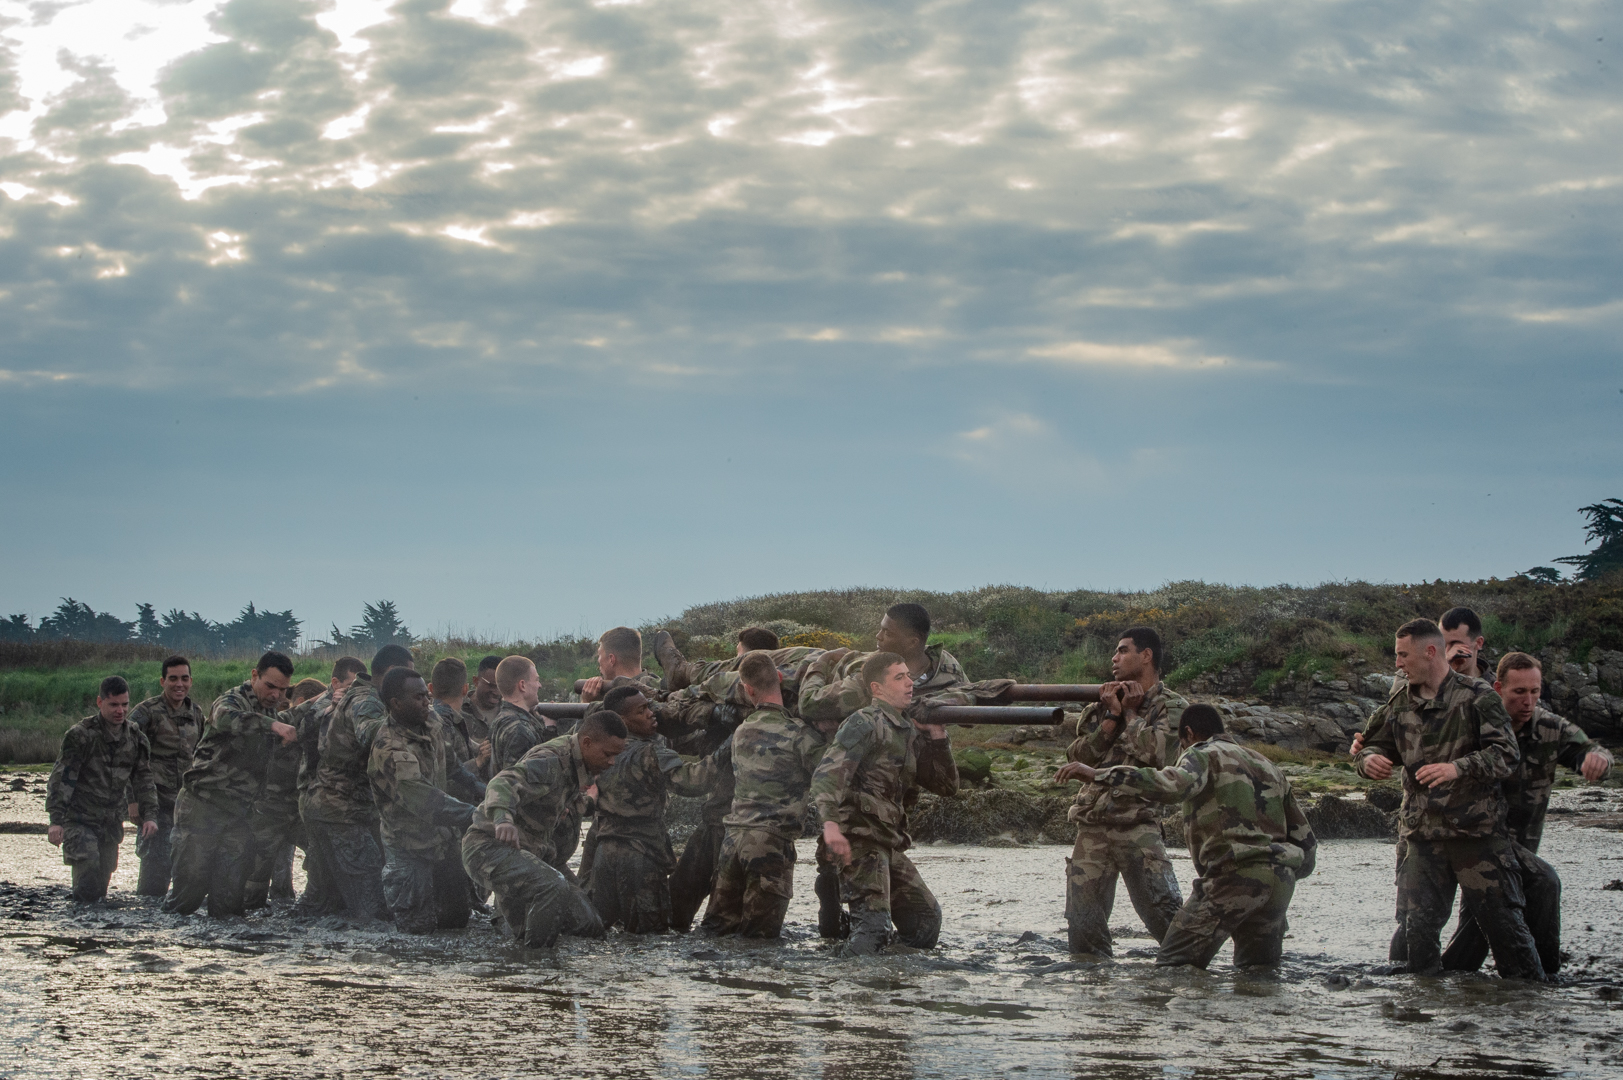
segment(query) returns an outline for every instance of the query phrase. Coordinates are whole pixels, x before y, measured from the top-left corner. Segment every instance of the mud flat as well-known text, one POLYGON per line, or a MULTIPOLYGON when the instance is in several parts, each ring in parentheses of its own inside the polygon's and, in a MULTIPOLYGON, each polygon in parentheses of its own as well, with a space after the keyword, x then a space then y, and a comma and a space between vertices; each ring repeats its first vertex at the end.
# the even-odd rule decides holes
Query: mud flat
MULTIPOLYGON (((1568 967, 1557 986, 1525 986, 1482 974, 1431 979, 1376 975, 1393 922, 1392 844, 1378 840, 1326 840, 1315 876, 1300 885, 1284 967, 1272 976, 1235 975, 1227 947, 1208 973, 1159 969, 1123 894, 1118 903, 1118 958, 1102 964, 1067 955, 1060 892, 1063 850, 1053 846, 921 845, 916 860, 945 907, 943 945, 933 953, 835 961, 811 928, 815 902, 804 876, 782 945, 713 941, 694 934, 568 942, 553 952, 525 953, 486 925, 424 939, 293 920, 282 911, 222 922, 163 915, 131 894, 135 866, 127 843, 112 906, 75 910, 65 897, 66 870, 38 834, 0 834, 0 1077, 334 1076, 449 1077, 533 1076, 906 1078, 979 1076, 1157 1078, 1172 1076, 1358 1077, 1617 1076, 1623 1068, 1623 892, 1603 888, 1623 875, 1622 801, 1563 792, 1543 851, 1564 875, 1568 967)), ((1174 862, 1187 888, 1191 865, 1178 851, 1174 862)))

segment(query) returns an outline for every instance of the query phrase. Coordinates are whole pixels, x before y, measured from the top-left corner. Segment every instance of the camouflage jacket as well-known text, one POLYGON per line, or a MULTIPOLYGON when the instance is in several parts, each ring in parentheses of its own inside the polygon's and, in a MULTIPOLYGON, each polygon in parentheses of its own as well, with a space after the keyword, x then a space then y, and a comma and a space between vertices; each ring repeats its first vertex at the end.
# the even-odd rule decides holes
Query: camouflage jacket
POLYGON ((892 706, 877 701, 857 711, 842 723, 812 778, 809 794, 822 822, 834 821, 848 838, 895 850, 904 850, 912 844, 906 830, 906 799, 919 786, 945 796, 957 792, 958 774, 948 738, 932 739, 892 706))
MULTIPOLYGON (((602 696, 588 704, 587 715, 602 708, 603 697, 611 690, 624 686, 633 685, 642 689, 645 695, 651 702, 662 699, 665 695, 660 675, 644 670, 633 676, 618 676, 605 681, 602 691, 602 696)), ((580 700, 579 694, 571 693, 570 698, 576 701, 580 700)))
POLYGON ((1520 760, 1516 769, 1503 785, 1508 806, 1507 827, 1519 843, 1536 853, 1540 844, 1557 764, 1576 771, 1589 752, 1597 752, 1611 759, 1609 751, 1590 740, 1585 732, 1569 721, 1542 707, 1536 707, 1533 716, 1516 734, 1520 760))
MULTIPOLYGON (((471 741, 476 744, 490 737, 490 724, 494 717, 494 712, 487 716, 480 711, 475 702, 474 694, 470 692, 464 700, 460 712, 466 726, 466 730, 471 741)), ((496 709, 499 711, 500 703, 496 709)))
POLYGON ((380 726, 372 742, 367 773, 381 821, 381 835, 386 849, 429 859, 443 859, 456 853, 460 838, 473 816, 474 806, 448 796, 446 734, 439 716, 431 712, 426 727, 413 727, 391 716, 380 726))
POLYGON ((146 735, 150 748, 152 776, 162 805, 171 809, 180 790, 182 774, 189 765, 206 721, 203 711, 189 697, 185 698, 179 711, 171 709, 162 694, 143 700, 131 709, 126 721, 146 735))
POLYGON ((335 707, 329 690, 293 708, 288 722, 298 730, 297 743, 301 752, 297 781, 297 789, 301 800, 305 797, 319 769, 320 757, 320 738, 335 707))
MULTIPOLYGON (((678 699, 691 699, 733 704, 746 713, 754 708, 745 694, 738 672, 742 655, 702 665, 691 685, 671 696, 678 699)), ((806 646, 793 646, 772 651, 768 654, 779 671, 782 682, 781 693, 786 703, 797 702, 803 678, 818 659, 825 655, 825 650, 806 646)))
POLYGON ((1097 784, 1113 791, 1129 791, 1155 803, 1182 803, 1188 849, 1198 874, 1208 877, 1260 862, 1300 871, 1306 861, 1309 874, 1313 863, 1304 856, 1316 847, 1316 839, 1281 770, 1257 752, 1237 744, 1229 735, 1218 735, 1188 748, 1174 766, 1160 769, 1120 766, 1099 773, 1097 784))
POLYGON ((1406 684, 1372 716, 1365 730, 1370 733, 1356 763, 1361 774, 1370 758, 1379 754, 1402 768, 1404 793, 1399 815, 1399 835, 1428 841, 1489 836, 1502 825, 1506 805, 1501 783, 1512 776, 1521 757, 1502 700, 1486 680, 1465 678, 1449 670, 1433 699, 1418 698, 1406 684), (1414 778, 1419 766, 1451 762, 1460 772, 1456 779, 1432 789, 1414 778))
MULTIPOLYGON (((267 762, 263 784, 253 807, 253 814, 284 820, 294 819, 298 816, 299 779, 304 753, 300 743, 284 744, 280 738, 271 735, 267 741, 267 762)), ((300 717, 295 710, 288 710, 277 716, 281 721, 297 728, 300 717)))
MULTIPOLYGON (((1101 769, 1123 766, 1159 770, 1169 763, 1178 744, 1178 724, 1189 703, 1159 681, 1147 690, 1134 717, 1123 726, 1121 718, 1115 718, 1113 735, 1104 733, 1100 704, 1089 704, 1078 720, 1078 737, 1068 746, 1067 759, 1101 769)), ((1125 828, 1155 822, 1159 816, 1157 809, 1134 789, 1116 789, 1100 784, 1083 784, 1068 817, 1088 827, 1125 828)))
POLYGON ((461 762, 471 761, 476 755, 480 739, 473 737, 465 714, 436 699, 431 707, 441 726, 445 742, 445 750, 450 759, 461 762))
POLYGON ((675 865, 666 825, 666 803, 670 792, 688 796, 703 796, 719 771, 716 755, 685 764, 658 734, 647 739, 633 735, 608 769, 598 776, 593 832, 599 841, 614 840, 629 844, 669 869, 675 865))
POLYGON ((155 820, 159 812, 159 801, 150 766, 150 750, 146 736, 126 720, 112 733, 98 712, 74 725, 64 735, 60 755, 48 779, 46 802, 50 825, 84 825, 106 830, 121 826, 131 801, 138 803, 142 821, 155 820))
POLYGON ((382 702, 369 677, 361 673, 349 687, 318 740, 320 760, 316 775, 305 800, 306 818, 332 824, 373 825, 378 819, 367 773, 372 740, 388 716, 382 702))
MULTIPOLYGON (((841 721, 872 702, 860 675, 862 666, 873 653, 848 653, 831 661, 813 662, 800 680, 796 711, 805 719, 815 721, 841 721)), ((914 700, 907 715, 922 717, 926 703, 967 705, 975 703, 976 696, 953 692, 969 682, 960 663, 940 645, 927 647, 925 651, 929 664, 924 671, 914 677, 914 700)))
POLYGON ((512 767, 533 747, 548 741, 557 735, 555 727, 546 723, 540 718, 505 700, 490 725, 491 756, 489 768, 492 775, 512 767))
POLYGON ((529 750, 519 762, 491 778, 485 798, 473 816, 470 829, 494 836, 495 825, 511 822, 519 829, 519 846, 563 872, 578 838, 581 820, 589 805, 585 790, 593 783, 579 748, 578 736, 571 735, 552 740, 529 750))
POLYGON ((805 817, 806 805, 812 779, 829 745, 829 739, 810 722, 790 716, 780 706, 764 705, 756 709, 732 735, 731 754, 735 788, 731 809, 724 822, 728 827, 765 829, 789 841, 800 837, 805 817))
POLYGON ((183 775, 183 791, 220 811, 243 818, 248 816, 263 787, 272 742, 280 741, 270 728, 279 716, 265 710, 249 683, 245 682, 217 699, 189 767, 183 775))

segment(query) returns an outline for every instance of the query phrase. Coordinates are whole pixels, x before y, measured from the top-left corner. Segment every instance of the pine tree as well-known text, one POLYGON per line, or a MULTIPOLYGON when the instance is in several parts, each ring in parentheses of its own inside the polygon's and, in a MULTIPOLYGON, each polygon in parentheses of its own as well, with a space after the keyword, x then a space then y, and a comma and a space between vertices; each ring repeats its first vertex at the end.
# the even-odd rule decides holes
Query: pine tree
POLYGON ((136 636, 139 641, 148 644, 161 644, 163 628, 157 617, 153 603, 140 603, 138 607, 138 617, 136 627, 136 636))
POLYGON ((365 603, 362 622, 349 630, 349 637, 357 643, 376 648, 389 644, 411 645, 415 639, 401 620, 395 602, 384 600, 375 604, 365 603))
POLYGON ((1576 578, 1581 581, 1594 580, 1618 570, 1623 570, 1623 499, 1609 498, 1601 502, 1580 508, 1579 512, 1587 516, 1590 522, 1585 531, 1585 539, 1598 542, 1596 547, 1587 553, 1560 558, 1553 561, 1577 567, 1576 578))

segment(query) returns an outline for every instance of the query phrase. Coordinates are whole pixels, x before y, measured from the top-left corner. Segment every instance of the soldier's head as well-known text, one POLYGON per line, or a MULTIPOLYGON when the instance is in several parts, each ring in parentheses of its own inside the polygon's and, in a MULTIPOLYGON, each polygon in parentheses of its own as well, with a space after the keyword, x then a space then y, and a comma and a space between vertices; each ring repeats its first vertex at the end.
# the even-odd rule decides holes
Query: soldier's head
POLYGON ((1473 677, 1478 675, 1477 655, 1485 645, 1481 621, 1477 614, 1470 608, 1457 606, 1444 613, 1438 623, 1443 635, 1445 656, 1450 667, 1459 673, 1473 677))
POLYGON ((619 715, 610 709, 600 709, 584 717, 576 734, 583 760, 590 774, 595 775, 606 769, 626 746, 627 730, 619 715))
POLYGON ((904 709, 912 703, 914 686, 905 661, 900 655, 892 652, 876 652, 865 661, 861 669, 860 677, 874 700, 884 702, 898 709, 904 709))
POLYGON ((96 701, 99 713, 104 723, 115 728, 125 722, 130 705, 130 695, 128 683, 124 678, 115 675, 104 678, 100 684, 96 701))
POLYGON ((390 644, 382 647, 375 653, 371 666, 370 675, 375 683, 380 681, 388 671, 398 667, 414 668, 414 660, 408 648, 398 644, 390 644))
POLYGON ((448 705, 454 709, 459 708, 468 688, 466 663, 458 657, 445 657, 437 662, 431 672, 431 689, 434 697, 439 701, 448 705))
POLYGON ((1111 660, 1112 678, 1119 681, 1137 681, 1147 688, 1159 679, 1163 647, 1161 638, 1157 631, 1147 626, 1134 626, 1123 631, 1111 660))
POLYGON ((343 694, 355 681, 358 675, 366 670, 366 664, 357 657, 343 656, 336 661, 333 668, 329 685, 331 699, 335 705, 343 694))
POLYGON ((160 671, 160 680, 162 695, 171 707, 179 708, 188 696, 192 683, 189 659, 180 655, 172 655, 163 661, 160 671))
POLYGON ((1445 647, 1443 634, 1439 627, 1429 619, 1417 618, 1402 625, 1395 635, 1395 659, 1397 668, 1405 673, 1411 686, 1435 688, 1445 676, 1448 668, 1444 653, 1445 647))
POLYGON ((410 727, 421 728, 427 725, 432 699, 428 687, 420 674, 408 667, 394 667, 385 674, 379 687, 379 697, 392 718, 410 727))
POLYGON ((1221 716, 1213 706, 1203 703, 1196 703, 1185 708, 1179 723, 1180 746, 1187 748, 1205 740, 1224 733, 1224 727, 1221 716))
POLYGON ((630 734, 647 739, 656 732, 657 722, 648 699, 638 686, 624 685, 610 690, 603 700, 603 706, 619 716, 630 734))
POLYGON ((904 657, 918 655, 924 650, 931 628, 930 618, 925 608, 915 603, 899 603, 890 607, 882 618, 875 640, 877 650, 894 653, 904 657))
POLYGON ((476 672, 474 687, 474 703, 480 709, 487 712, 495 708, 503 700, 496 677, 496 672, 503 658, 493 655, 488 655, 481 659, 476 672))
POLYGON ((259 660, 250 679, 250 688, 262 707, 271 712, 278 711, 290 690, 294 668, 291 659, 283 653, 272 650, 264 653, 259 660))
POLYGON ((527 656, 511 655, 501 660, 496 670, 496 681, 502 699, 517 705, 528 712, 539 702, 540 682, 536 666, 527 656))
POLYGON ((294 685, 291 694, 292 704, 296 705, 317 697, 327 690, 327 686, 318 679, 312 678, 304 678, 294 685))
POLYGON ((623 676, 634 676, 642 670, 643 645, 640 632, 632 628, 621 626, 607 631, 599 637, 596 650, 596 661, 601 675, 607 679, 623 676))
POLYGON ((1500 696, 1515 727, 1520 730, 1531 718, 1542 693, 1542 666, 1536 658, 1524 652, 1511 652, 1502 657, 1497 666, 1494 687, 1500 696))
POLYGON ((777 634, 766 628, 758 626, 752 626, 739 631, 735 655, 743 656, 749 652, 758 650, 773 651, 780 648, 780 640, 777 634))
POLYGON ((739 666, 738 672, 746 694, 751 703, 758 705, 770 703, 782 705, 781 675, 768 652, 757 650, 746 653, 739 666))

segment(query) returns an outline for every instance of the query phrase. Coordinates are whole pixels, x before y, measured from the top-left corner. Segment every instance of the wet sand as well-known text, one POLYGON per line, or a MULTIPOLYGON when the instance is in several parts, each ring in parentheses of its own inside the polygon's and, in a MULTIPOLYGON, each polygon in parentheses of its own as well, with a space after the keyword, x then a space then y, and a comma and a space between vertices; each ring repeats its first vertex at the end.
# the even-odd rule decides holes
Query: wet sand
MULTIPOLYGON (((942 947, 930 953, 835 961, 815 934, 810 878, 802 876, 783 944, 744 943, 686 935, 570 940, 551 952, 522 951, 479 919, 470 930, 424 938, 297 921, 278 911, 225 922, 167 916, 131 894, 136 863, 127 840, 111 905, 77 909, 66 900, 67 870, 41 835, 0 835, 0 1077, 320 1076, 891 1077, 1310 1077, 1623 1076, 1623 893, 1601 887, 1623 876, 1623 832, 1574 826, 1571 815, 1554 818, 1542 852, 1564 876, 1565 947, 1573 958, 1556 986, 1529 986, 1478 974, 1432 979, 1376 975, 1393 925, 1392 844, 1380 841, 1325 841, 1316 875, 1299 885, 1284 968, 1271 975, 1235 975, 1227 946, 1208 972, 1154 969, 1153 948, 1122 893, 1117 907, 1118 958, 1101 964, 1067 956, 1062 914, 1063 847, 924 846, 915 858, 946 909, 942 947)), ((1591 800, 1577 791, 1556 798, 1587 813, 1623 811, 1618 791, 1591 800)), ((1174 861, 1187 891, 1191 866, 1180 851, 1174 861)))

